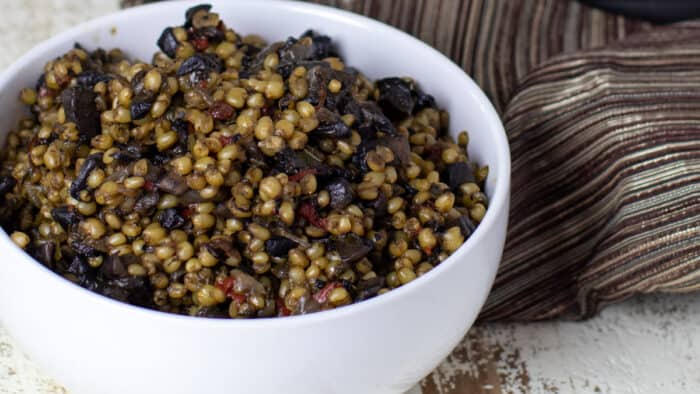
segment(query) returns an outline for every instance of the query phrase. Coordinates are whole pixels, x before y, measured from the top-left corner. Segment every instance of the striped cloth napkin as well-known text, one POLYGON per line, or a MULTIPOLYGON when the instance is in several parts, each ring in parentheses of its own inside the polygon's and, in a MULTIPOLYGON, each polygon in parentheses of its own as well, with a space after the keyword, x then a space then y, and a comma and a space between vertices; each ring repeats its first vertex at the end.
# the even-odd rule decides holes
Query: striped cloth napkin
POLYGON ((643 292, 687 292, 700 289, 700 21, 658 26, 593 9, 572 0, 317 0, 313 2, 335 6, 373 17, 413 34, 449 56, 478 82, 502 116, 512 149, 513 177, 510 226, 504 258, 491 295, 480 316, 484 320, 535 320, 559 317, 582 318, 592 316, 603 306, 643 292))

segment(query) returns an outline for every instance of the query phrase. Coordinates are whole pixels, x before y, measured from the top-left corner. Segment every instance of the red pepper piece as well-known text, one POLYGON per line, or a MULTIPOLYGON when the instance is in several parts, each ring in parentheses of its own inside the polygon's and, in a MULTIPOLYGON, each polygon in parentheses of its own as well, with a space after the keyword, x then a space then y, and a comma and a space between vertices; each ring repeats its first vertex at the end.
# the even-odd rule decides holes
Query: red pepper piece
POLYGON ((322 304, 327 302, 330 294, 335 288, 343 287, 340 282, 330 282, 323 288, 313 296, 316 301, 322 304))
POLYGON ((148 191, 153 191, 155 188, 155 186, 153 182, 148 180, 146 180, 144 184, 144 189, 148 191))
POLYGON ((247 301, 245 295, 237 294, 232 291, 231 291, 227 294, 239 305, 244 303, 247 301))
POLYGON ((28 146, 28 150, 30 151, 35 147, 38 142, 38 136, 36 135, 34 135, 30 141, 28 146))
POLYGON ((292 313, 291 312, 285 305, 283 299, 278 297, 276 301, 276 304, 278 312, 278 316, 288 316, 292 313))
POLYGON ((181 210, 181 213, 184 217, 189 218, 192 216, 193 212, 191 208, 187 207, 186 207, 181 210))
POLYGON ((208 48, 209 44, 208 38, 204 37, 198 37, 191 40, 192 44, 198 51, 202 51, 208 48))
POLYGON ((225 146, 234 143, 234 136, 220 136, 219 139, 222 144, 223 145, 225 146))
POLYGON ((424 149, 423 157, 431 161, 436 162, 442 159, 441 158, 443 147, 438 144, 431 144, 433 145, 425 146, 424 149))
POLYGON ((55 92, 53 90, 43 86, 39 88, 38 95, 39 97, 43 97, 54 96, 55 94, 55 92))
POLYGON ((210 107, 209 111, 213 118, 219 120, 228 120, 233 116, 234 112, 234 108, 228 104, 222 101, 217 101, 210 107))
POLYGON ((305 218, 308 222, 315 226, 323 229, 327 229, 327 218, 319 218, 317 213, 312 203, 308 201, 299 205, 298 213, 301 217, 305 218))
POLYGON ((215 286, 231 297, 230 293, 235 283, 235 278, 230 276, 225 278, 222 282, 217 280, 217 282, 215 286))
POLYGON ((310 174, 314 174, 314 176, 317 172, 317 169, 313 168, 309 168, 300 171, 297 173, 288 177, 289 182, 290 181, 297 182, 301 180, 305 175, 310 174))

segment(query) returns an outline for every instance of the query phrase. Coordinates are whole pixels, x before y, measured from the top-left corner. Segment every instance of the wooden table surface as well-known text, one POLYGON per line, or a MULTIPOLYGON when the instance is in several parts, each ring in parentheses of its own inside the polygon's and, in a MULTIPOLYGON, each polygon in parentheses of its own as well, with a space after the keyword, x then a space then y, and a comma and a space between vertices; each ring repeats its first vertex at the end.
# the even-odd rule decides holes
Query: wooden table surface
MULTIPOLYGON (((418 386, 410 390, 409 394, 501 394, 550 393, 675 394, 700 392, 700 375, 697 371, 700 349, 700 296, 687 295, 683 296, 647 296, 608 308, 597 318, 584 322, 508 323, 490 324, 475 326, 448 358, 418 386)), ((118 0, 25 0, 3 2, 3 11, 0 15, 0 34, 3 38, 3 50, 0 54, 0 70, 36 43, 89 18, 118 10, 118 0)), ((0 324, 0 394, 70 394, 47 376, 23 354, 0 324)))

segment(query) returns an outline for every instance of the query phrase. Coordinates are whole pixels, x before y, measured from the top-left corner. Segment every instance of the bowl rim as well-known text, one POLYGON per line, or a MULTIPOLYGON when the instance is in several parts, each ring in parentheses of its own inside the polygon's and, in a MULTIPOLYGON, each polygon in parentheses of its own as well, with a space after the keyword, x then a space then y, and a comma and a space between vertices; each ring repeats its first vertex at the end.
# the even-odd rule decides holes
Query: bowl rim
POLYGON ((63 44, 81 31, 108 26, 114 21, 126 19, 131 15, 150 13, 170 6, 185 7, 207 2, 215 8, 219 5, 234 6, 272 7, 276 10, 290 10, 307 14, 319 18, 336 20, 397 38, 437 58, 448 67, 462 75, 471 92, 477 97, 483 116, 496 132, 493 138, 496 143, 493 147, 496 151, 499 171, 495 175, 496 181, 489 208, 484 218, 470 237, 447 259, 418 279, 382 295, 338 308, 302 315, 248 319, 230 319, 206 318, 175 314, 137 306, 109 298, 69 282, 35 260, 12 242, 6 231, 0 231, 0 246, 13 248, 14 254, 31 266, 34 275, 53 282, 78 296, 83 296, 104 308, 111 308, 115 312, 130 314, 136 317, 173 324, 179 324, 227 328, 238 326, 254 327, 297 327, 327 320, 343 318, 381 307, 409 293, 418 291, 430 283, 432 278, 437 276, 454 264, 459 264, 459 256, 476 247, 495 225, 497 212, 507 209, 509 200, 511 158, 506 134, 499 116, 488 98, 475 82, 455 63, 437 50, 417 38, 394 27, 368 17, 332 7, 303 2, 279 0, 239 0, 233 1, 213 0, 209 1, 195 0, 154 3, 123 10, 88 20, 37 44, 11 64, 0 76, 0 93, 14 76, 43 53, 63 44))

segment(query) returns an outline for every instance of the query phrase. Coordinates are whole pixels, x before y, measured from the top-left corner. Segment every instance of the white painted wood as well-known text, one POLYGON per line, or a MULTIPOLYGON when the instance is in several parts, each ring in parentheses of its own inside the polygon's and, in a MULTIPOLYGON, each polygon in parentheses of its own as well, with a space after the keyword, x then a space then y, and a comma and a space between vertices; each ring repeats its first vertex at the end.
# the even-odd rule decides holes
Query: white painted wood
POLYGON ((700 392, 700 298, 697 294, 681 295, 652 295, 641 297, 608 307, 596 318, 582 322, 555 322, 506 324, 502 323, 483 325, 473 328, 467 338, 446 361, 427 380, 437 386, 439 394, 453 394, 454 383, 459 376, 467 376, 469 380, 478 381, 486 380, 478 365, 494 364, 501 380, 501 392, 517 394, 583 393, 624 394, 694 394, 700 392), (455 357, 461 353, 467 354, 466 358, 455 357))

